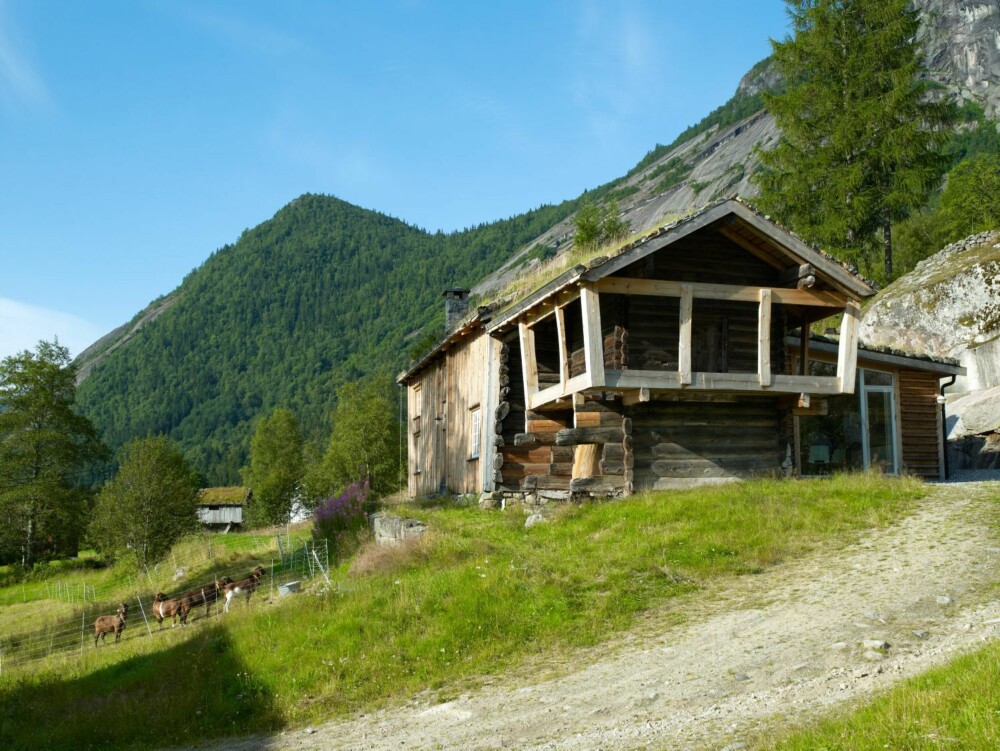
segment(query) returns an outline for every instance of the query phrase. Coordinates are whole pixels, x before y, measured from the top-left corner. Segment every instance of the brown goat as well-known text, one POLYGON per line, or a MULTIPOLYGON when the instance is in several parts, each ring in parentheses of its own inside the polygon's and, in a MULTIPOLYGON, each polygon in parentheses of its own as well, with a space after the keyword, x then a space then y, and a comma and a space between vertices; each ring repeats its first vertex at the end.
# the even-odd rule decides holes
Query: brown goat
POLYGON ((164 593, 159 593, 154 597, 153 606, 153 613, 161 627, 163 619, 171 616, 175 626, 179 616, 182 627, 186 626, 188 614, 194 608, 205 604, 206 610, 205 617, 210 616, 211 605, 217 601, 224 586, 232 582, 231 578, 227 576, 216 580, 211 584, 190 590, 173 598, 168 598, 164 593))
POLYGON ((224 612, 228 613, 230 601, 237 594, 246 593, 246 603, 249 604, 250 597, 259 585, 259 581, 263 576, 265 572, 262 566, 257 566, 245 579, 234 582, 230 582, 222 587, 225 594, 224 612))
POLYGON ((185 625, 186 617, 186 612, 182 612, 181 603, 181 599, 168 599, 164 593, 157 593, 154 598, 152 606, 152 612, 158 623, 158 627, 162 627, 163 618, 171 617, 173 620, 172 626, 176 626, 177 622, 177 618, 180 614, 182 625, 185 625))
POLYGON ((116 615, 106 615, 98 617, 94 624, 95 634, 95 648, 99 639, 106 643, 106 634, 111 633, 115 633, 115 643, 118 643, 122 632, 126 625, 126 619, 129 605, 123 601, 119 607, 116 615))

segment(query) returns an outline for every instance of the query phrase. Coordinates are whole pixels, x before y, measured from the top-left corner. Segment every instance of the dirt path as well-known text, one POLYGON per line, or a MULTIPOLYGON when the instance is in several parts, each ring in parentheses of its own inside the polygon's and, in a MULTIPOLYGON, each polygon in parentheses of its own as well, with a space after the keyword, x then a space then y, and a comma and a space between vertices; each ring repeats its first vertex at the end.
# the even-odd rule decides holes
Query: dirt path
POLYGON ((998 509, 983 499, 1000 497, 1000 483, 938 486, 913 515, 890 529, 867 535, 856 544, 759 575, 728 582, 728 588, 694 597, 699 614, 684 626, 658 629, 652 621, 609 648, 580 654, 554 678, 504 676, 468 696, 436 706, 420 702, 273 737, 232 740, 212 747, 218 751, 253 749, 604 749, 672 749, 741 747, 740 741, 755 727, 774 723, 776 717, 801 718, 893 684, 1000 635, 1000 601, 989 597, 989 584, 1000 581, 1000 543, 991 522, 998 509), (863 645, 866 640, 888 642, 889 649, 879 650, 863 645))

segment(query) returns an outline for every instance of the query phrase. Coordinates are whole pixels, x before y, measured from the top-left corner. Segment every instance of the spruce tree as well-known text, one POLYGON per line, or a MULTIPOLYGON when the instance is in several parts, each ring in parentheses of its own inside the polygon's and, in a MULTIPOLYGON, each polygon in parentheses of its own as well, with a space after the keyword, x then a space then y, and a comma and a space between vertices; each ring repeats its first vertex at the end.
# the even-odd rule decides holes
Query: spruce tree
POLYGON ((892 224, 926 201, 928 193, 937 186, 948 164, 943 151, 955 113, 953 103, 931 93, 921 61, 921 50, 917 40, 921 17, 908 0, 786 0, 794 36, 772 43, 775 62, 786 82, 785 90, 764 97, 783 134, 775 149, 758 152, 765 169, 755 177, 761 189, 760 206, 812 241, 851 262, 863 262, 866 249, 876 247, 876 234, 881 233, 885 280, 892 279, 892 224))

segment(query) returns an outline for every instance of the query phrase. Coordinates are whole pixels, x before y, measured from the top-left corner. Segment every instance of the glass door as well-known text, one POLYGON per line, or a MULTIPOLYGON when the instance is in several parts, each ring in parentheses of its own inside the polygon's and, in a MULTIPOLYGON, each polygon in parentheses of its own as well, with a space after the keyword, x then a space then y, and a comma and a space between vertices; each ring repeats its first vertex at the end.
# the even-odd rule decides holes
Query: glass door
POLYGON ((861 392, 862 421, 865 426, 863 433, 865 462, 866 468, 876 467, 886 474, 898 474, 897 442, 893 380, 891 374, 868 370, 864 370, 860 372, 862 385, 861 392))

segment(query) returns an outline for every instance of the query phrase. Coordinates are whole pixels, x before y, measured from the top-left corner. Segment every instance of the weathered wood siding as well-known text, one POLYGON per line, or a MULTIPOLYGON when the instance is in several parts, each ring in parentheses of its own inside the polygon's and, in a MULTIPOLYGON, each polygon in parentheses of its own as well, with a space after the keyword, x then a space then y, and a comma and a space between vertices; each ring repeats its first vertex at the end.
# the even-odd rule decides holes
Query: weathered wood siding
POLYGON ((631 410, 634 447, 634 474, 636 487, 655 488, 681 487, 699 482, 777 474, 784 456, 779 422, 781 414, 775 399, 767 397, 716 397, 710 400, 684 399, 673 401, 657 401, 635 406, 631 410))
POLYGON ((939 378, 937 374, 903 369, 896 371, 900 418, 903 471, 930 479, 938 479, 942 477, 941 438, 942 434, 941 409, 936 400, 939 392, 939 378))
POLYGON ((441 493, 474 493, 482 490, 480 462, 484 460, 483 439, 488 430, 486 395, 488 337, 476 336, 456 344, 418 374, 408 387, 409 479, 408 487, 410 495, 417 497, 441 493), (480 444, 479 458, 472 458, 472 410, 478 407, 480 411, 480 444), (415 416, 418 391, 421 399, 420 416, 415 416))

